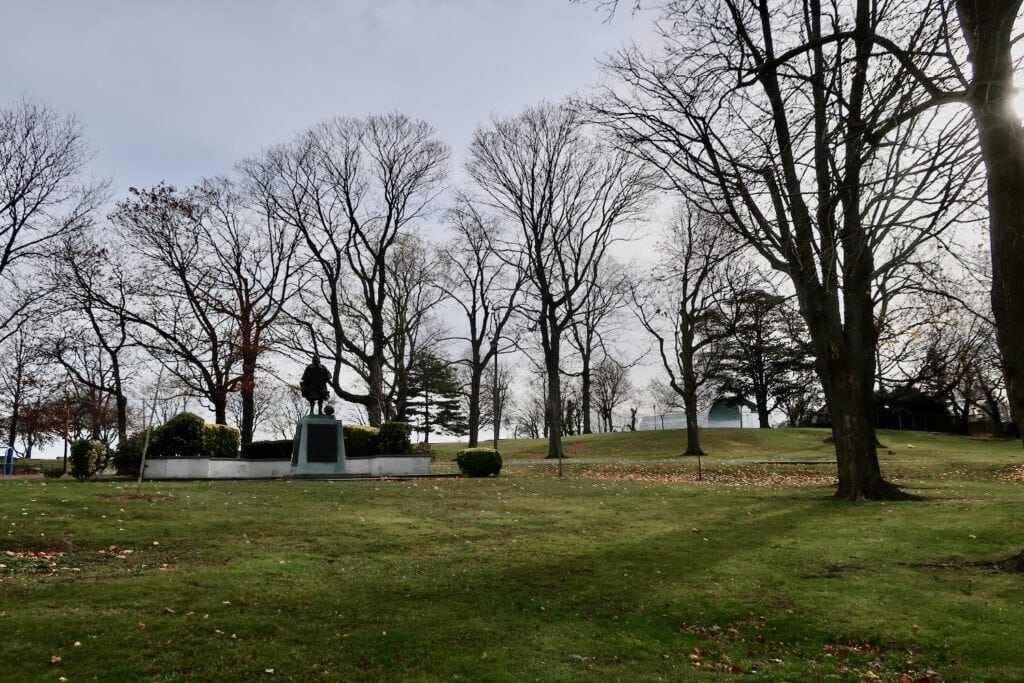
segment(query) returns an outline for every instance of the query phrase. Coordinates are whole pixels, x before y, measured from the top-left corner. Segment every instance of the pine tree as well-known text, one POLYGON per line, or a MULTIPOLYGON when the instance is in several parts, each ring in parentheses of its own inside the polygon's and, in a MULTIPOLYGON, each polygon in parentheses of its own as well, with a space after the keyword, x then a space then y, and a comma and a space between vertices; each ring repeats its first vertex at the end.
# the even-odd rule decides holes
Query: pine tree
POLYGON ((420 353, 411 367, 407 415, 423 434, 423 442, 428 444, 431 431, 461 436, 468 431, 468 420, 462 408, 460 387, 454 365, 450 362, 431 353, 420 353))

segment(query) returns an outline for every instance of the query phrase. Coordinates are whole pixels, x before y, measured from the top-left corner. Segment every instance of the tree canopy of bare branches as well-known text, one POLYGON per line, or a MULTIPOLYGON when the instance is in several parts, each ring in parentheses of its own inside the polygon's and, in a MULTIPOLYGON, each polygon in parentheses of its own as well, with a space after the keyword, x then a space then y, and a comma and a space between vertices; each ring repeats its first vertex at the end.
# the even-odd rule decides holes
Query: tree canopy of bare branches
POLYGON ((880 473, 871 418, 876 335, 872 291, 876 279, 904 266, 914 251, 954 223, 976 192, 966 119, 916 107, 927 94, 913 72, 947 72, 951 67, 942 5, 881 3, 868 0, 828 7, 819 2, 712 1, 669 2, 664 27, 665 52, 652 56, 628 49, 610 61, 620 86, 609 88, 594 106, 595 114, 616 131, 621 142, 658 166, 669 184, 697 196, 773 266, 790 277, 814 346, 816 366, 832 416, 839 475, 838 497, 847 499, 903 497, 880 473), (910 58, 881 50, 882 34, 903 45, 910 58))
POLYGON ((241 165, 250 193, 259 201, 268 218, 293 227, 299 235, 306 269, 314 283, 300 292, 292 316, 304 331, 301 352, 319 351, 331 367, 334 391, 345 400, 364 406, 371 425, 380 425, 387 401, 388 351, 399 331, 388 324, 389 283, 393 276, 390 255, 400 237, 409 233, 429 212, 445 178, 449 149, 437 140, 429 124, 395 113, 361 119, 333 118, 299 134, 291 143, 277 146, 241 165), (342 369, 354 371, 364 384, 363 391, 342 385, 342 369))
POLYGON ((646 168, 628 155, 602 146, 591 137, 577 112, 566 106, 542 104, 509 119, 494 119, 489 126, 476 129, 466 167, 480 194, 481 200, 518 228, 514 239, 500 248, 509 262, 522 265, 528 284, 524 315, 539 329, 546 373, 550 421, 548 458, 562 458, 561 429, 560 365, 563 339, 585 305, 588 290, 595 284, 600 265, 616 238, 615 228, 639 216, 645 207, 650 185, 646 168))
POLYGON ((85 178, 85 166, 91 157, 78 120, 71 116, 62 116, 45 106, 27 100, 16 105, 0 108, 0 299, 0 339, 12 331, 14 319, 40 299, 28 273, 18 267, 50 254, 62 239, 79 233, 91 222, 94 212, 104 197, 104 184, 85 178))

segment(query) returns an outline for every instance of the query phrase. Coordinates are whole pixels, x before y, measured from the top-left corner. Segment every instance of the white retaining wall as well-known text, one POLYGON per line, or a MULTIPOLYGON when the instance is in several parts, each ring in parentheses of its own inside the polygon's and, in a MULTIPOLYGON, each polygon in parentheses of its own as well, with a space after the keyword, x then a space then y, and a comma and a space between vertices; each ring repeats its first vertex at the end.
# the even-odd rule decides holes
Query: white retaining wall
MULTIPOLYGON (((183 457, 146 459, 144 479, 268 479, 286 477, 290 474, 290 460, 250 460, 223 458, 183 457)), ((386 456, 346 459, 345 468, 347 475, 382 476, 430 475, 430 455, 412 455, 386 456)))

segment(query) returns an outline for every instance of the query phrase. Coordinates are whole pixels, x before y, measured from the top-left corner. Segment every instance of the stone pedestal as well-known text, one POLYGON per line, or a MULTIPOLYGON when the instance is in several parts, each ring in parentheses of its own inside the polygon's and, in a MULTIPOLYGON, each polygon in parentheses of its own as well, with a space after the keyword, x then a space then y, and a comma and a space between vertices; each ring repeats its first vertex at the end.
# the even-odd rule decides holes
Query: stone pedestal
POLYGON ((346 463, 342 423, 331 416, 321 415, 308 415, 301 420, 296 430, 289 477, 323 477, 346 474, 346 463))

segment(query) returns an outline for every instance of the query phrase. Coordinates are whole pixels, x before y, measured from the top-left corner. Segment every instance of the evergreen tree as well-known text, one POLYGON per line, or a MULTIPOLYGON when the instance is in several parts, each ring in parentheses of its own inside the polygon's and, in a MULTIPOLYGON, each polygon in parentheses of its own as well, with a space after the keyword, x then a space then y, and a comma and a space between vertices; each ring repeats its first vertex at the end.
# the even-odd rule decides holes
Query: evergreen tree
POLYGON ((785 297, 759 290, 739 292, 730 303, 731 311, 727 314, 732 320, 732 332, 724 341, 720 363, 720 392, 740 399, 751 400, 757 409, 760 428, 769 428, 769 414, 777 407, 807 392, 806 387, 800 379, 806 370, 811 370, 812 363, 803 328, 794 312, 787 307, 785 297))
POLYGON ((414 423, 424 435, 423 442, 429 443, 429 436, 432 431, 462 436, 468 429, 468 420, 462 409, 461 390, 454 364, 431 353, 419 353, 411 368, 408 406, 406 411, 410 421, 414 423))

